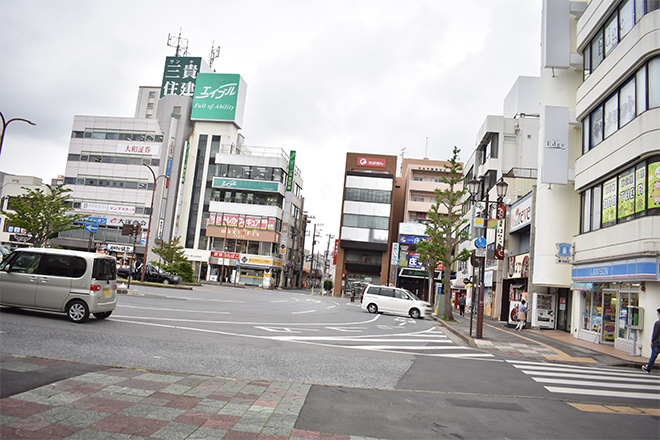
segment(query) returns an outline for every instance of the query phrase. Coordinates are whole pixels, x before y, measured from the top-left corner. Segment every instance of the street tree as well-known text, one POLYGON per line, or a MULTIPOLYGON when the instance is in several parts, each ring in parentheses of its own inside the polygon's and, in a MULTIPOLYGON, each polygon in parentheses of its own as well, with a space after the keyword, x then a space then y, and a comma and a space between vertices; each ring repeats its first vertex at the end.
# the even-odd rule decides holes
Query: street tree
POLYGON ((443 187, 434 189, 435 197, 434 202, 427 213, 426 232, 429 240, 417 242, 417 250, 420 255, 419 260, 424 266, 429 275, 429 299, 433 305, 433 294, 434 274, 437 266, 442 262, 444 303, 444 320, 453 320, 451 304, 451 270, 454 264, 459 261, 467 261, 471 253, 465 249, 457 253, 457 248, 460 243, 468 239, 469 232, 465 227, 468 221, 462 211, 462 201, 468 190, 463 185, 463 166, 458 160, 459 149, 454 147, 453 154, 446 167, 448 174, 442 177, 443 187))
POLYGON ((46 190, 39 188, 34 189, 22 187, 26 192, 10 199, 10 211, 0 210, 12 226, 25 229, 32 237, 32 242, 35 247, 46 246, 48 238, 60 232, 73 229, 82 229, 83 225, 76 223, 86 218, 87 214, 69 214, 70 206, 66 203, 70 197, 71 189, 64 188, 64 184, 54 185, 45 184, 46 190))
POLYGON ((159 241, 155 247, 152 250, 155 254, 159 256, 164 260, 165 264, 170 264, 176 262, 183 261, 187 261, 185 257, 184 251, 184 247, 180 243, 181 237, 177 237, 172 240, 168 242, 164 241, 159 241))

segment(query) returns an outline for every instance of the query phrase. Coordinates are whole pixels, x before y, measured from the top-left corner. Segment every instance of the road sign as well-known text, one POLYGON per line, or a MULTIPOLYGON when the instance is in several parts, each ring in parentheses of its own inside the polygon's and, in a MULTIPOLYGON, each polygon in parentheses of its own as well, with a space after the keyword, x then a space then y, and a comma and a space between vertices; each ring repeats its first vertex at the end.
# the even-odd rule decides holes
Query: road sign
POLYGON ((98 226, 94 224, 86 224, 85 223, 84 230, 91 232, 97 232, 98 230, 98 226))
POLYGON ((486 249, 484 248, 476 248, 474 253, 475 257, 480 258, 485 258, 486 256, 486 249))
POLYGON ((474 240, 474 244, 476 248, 485 248, 487 244, 487 242, 486 238, 482 237, 480 237, 474 240))

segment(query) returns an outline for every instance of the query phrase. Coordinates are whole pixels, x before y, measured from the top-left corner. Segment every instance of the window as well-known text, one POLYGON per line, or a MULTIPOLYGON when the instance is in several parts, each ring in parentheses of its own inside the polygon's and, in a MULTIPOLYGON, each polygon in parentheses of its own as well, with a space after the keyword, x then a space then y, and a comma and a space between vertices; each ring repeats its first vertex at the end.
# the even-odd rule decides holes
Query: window
POLYGON ((148 96, 150 97, 148 98, 153 98, 155 97, 155 93, 154 91, 150 91, 148 96))
POLYGON ((599 106, 591 115, 591 141, 590 145, 591 149, 603 141, 603 106, 599 106))
POLYGON ((633 77, 630 81, 621 88, 619 102, 619 119, 621 128, 634 119, 636 115, 636 111, 635 78, 633 77))
POLYGON ((105 139, 108 140, 118 140, 119 138, 119 133, 106 133, 105 139))
POLYGON ((605 105, 604 132, 605 138, 610 136, 617 131, 618 127, 618 113, 619 109, 618 100, 618 96, 615 92, 606 102, 605 105))
POLYGON ((391 191, 370 189, 352 188, 346 188, 345 200, 350 201, 354 201, 376 203, 380 203, 389 204, 391 201, 391 191))
POLYGON ((604 38, 602 30, 594 37, 591 43, 591 67, 592 71, 596 69, 603 60, 604 58, 604 38))
POLYGON ((583 145, 583 154, 587 153, 589 151, 590 147, 589 143, 590 135, 589 137, 590 129, 590 116, 588 115, 583 119, 582 123, 583 145))
MULTIPOLYGON (((648 108, 653 108, 660 107, 660 57, 656 57, 648 63, 648 108)), ((660 0, 658 2, 660 5, 660 0)))
POLYGON ((611 52, 617 45, 619 41, 618 32, 618 15, 619 14, 615 13, 610 20, 606 25, 604 30, 605 36, 605 56, 609 55, 611 52))
POLYGON ((73 257, 62 255, 45 255, 45 264, 43 268, 43 275, 66 277, 68 274, 68 269, 71 264, 72 267, 75 257, 73 257))
POLYGON ((153 103, 148 103, 147 106, 148 109, 153 109, 154 105, 153 103))
POLYGON ((35 273, 39 266, 41 259, 41 255, 26 252, 22 252, 18 257, 14 259, 11 265, 10 271, 14 272, 23 273, 35 273))
POLYGON ((647 81, 646 70, 646 66, 643 66, 636 74, 636 86, 637 96, 636 102, 637 110, 636 114, 638 115, 642 113, 647 110, 646 103, 646 87, 647 81))
POLYGON ((586 46, 583 52, 583 80, 585 80, 590 76, 591 70, 591 46, 589 45, 587 46, 586 46))
POLYGON ((635 212, 635 193, 636 189, 635 182, 635 168, 632 167, 619 174, 618 189, 618 221, 626 221, 634 218, 635 212))
POLYGON ((424 202, 424 198, 422 197, 413 197, 415 196, 411 197, 411 201, 416 202, 424 202))
POLYGON ((621 39, 627 35, 635 24, 634 0, 627 0, 623 2, 621 7, 619 11, 619 34, 621 39))
POLYGON ((642 215, 645 213, 646 205, 646 163, 642 162, 636 166, 635 173, 635 186, 636 190, 635 197, 635 215, 642 215))
POLYGON ((617 178, 615 177, 603 183, 602 198, 603 201, 602 206, 602 226, 605 227, 610 226, 616 223, 617 199, 617 178))
POLYGON ((94 132, 92 138, 95 139, 105 139, 105 132, 94 132))
POLYGON ((84 134, 84 132, 78 131, 73 131, 72 134, 72 138, 83 138, 84 134))
POLYGON ((69 154, 67 160, 70 161, 76 161, 76 162, 80 160, 80 155, 78 154, 69 154))

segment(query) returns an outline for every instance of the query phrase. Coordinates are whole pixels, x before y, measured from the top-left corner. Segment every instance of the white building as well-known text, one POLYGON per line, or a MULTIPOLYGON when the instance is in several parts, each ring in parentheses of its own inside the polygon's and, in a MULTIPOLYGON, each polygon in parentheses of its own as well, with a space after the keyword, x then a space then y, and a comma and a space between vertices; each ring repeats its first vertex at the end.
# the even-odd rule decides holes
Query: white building
MULTIPOLYGON (((38 189, 47 190, 41 179, 36 177, 16 175, 0 172, 0 209, 11 212, 11 200, 16 197, 27 193, 24 188, 35 190, 38 189)), ((12 248, 18 246, 23 246, 30 243, 30 237, 27 233, 27 231, 12 224, 5 216, 0 213, 0 244, 6 245, 12 248)))
POLYGON ((577 212, 571 215, 576 221, 572 272, 574 337, 612 345, 617 349, 648 356, 652 329, 660 303, 660 131, 660 2, 644 0, 591 0, 577 23, 571 23, 576 32, 575 45, 579 54, 583 56, 583 67, 578 84, 575 109, 577 119, 582 125, 582 140, 574 143, 581 146, 570 166, 575 168, 575 188, 577 200, 571 204, 577 212), (646 313, 636 322, 642 330, 632 330, 625 323, 631 311, 627 306, 640 306, 646 313))

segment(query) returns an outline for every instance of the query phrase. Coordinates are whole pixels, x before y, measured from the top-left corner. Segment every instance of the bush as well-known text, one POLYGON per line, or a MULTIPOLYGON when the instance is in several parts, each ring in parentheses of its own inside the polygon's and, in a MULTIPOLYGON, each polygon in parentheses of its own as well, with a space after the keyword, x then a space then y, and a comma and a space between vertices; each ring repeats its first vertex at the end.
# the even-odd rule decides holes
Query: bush
POLYGON ((325 280, 323 284, 323 286, 324 290, 328 291, 332 289, 333 288, 333 284, 331 280, 325 280))
POLYGON ((194 271, 192 265, 187 261, 178 261, 162 267, 165 271, 181 276, 184 283, 189 283, 193 282, 194 278, 194 271))

